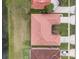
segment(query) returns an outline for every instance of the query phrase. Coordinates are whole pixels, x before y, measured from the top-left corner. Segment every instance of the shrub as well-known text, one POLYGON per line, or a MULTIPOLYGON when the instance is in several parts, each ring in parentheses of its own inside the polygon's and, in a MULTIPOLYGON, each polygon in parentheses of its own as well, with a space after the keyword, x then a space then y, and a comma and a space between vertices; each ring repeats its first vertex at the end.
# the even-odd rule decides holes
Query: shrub
POLYGON ((31 9, 31 12, 34 13, 44 13, 42 14, 51 13, 53 11, 54 5, 51 3, 48 5, 43 9, 42 10, 38 9, 31 9))
POLYGON ((55 4, 50 3, 49 5, 45 7, 46 12, 49 13, 53 11, 54 5, 55 4))

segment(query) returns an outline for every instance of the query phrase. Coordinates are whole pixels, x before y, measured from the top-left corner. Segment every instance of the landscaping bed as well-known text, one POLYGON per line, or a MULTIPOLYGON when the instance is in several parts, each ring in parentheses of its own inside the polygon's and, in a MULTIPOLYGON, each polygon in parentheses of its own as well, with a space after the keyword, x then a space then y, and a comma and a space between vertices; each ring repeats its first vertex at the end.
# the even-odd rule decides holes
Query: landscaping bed
POLYGON ((31 12, 33 14, 44 14, 51 13, 53 11, 54 5, 51 3, 43 9, 33 9, 32 7, 31 12))

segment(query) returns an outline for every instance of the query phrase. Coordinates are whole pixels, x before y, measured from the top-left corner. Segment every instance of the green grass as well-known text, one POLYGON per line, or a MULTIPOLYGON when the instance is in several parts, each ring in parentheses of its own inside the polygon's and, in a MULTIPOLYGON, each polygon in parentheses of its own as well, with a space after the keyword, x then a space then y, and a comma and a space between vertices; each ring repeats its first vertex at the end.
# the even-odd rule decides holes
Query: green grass
MULTIPOLYGON (((68 59, 68 57, 66 56, 62 56, 61 59, 68 59)), ((76 59, 74 57, 70 57, 70 59, 76 59)))
POLYGON ((13 41, 13 37, 14 33, 13 35, 13 29, 14 29, 12 24, 13 24, 11 20, 11 16, 9 12, 8 13, 8 30, 9 42, 9 48, 8 46, 9 52, 9 59, 14 59, 14 49, 13 51, 14 47, 13 45, 14 45, 13 41))
POLYGON ((61 23, 59 26, 58 30, 61 36, 68 36, 68 24, 61 23))
POLYGON ((68 59, 68 57, 66 56, 62 56, 61 59, 68 59))
POLYGON ((30 43, 29 37, 28 36, 24 42, 23 54, 23 59, 29 59, 29 55, 30 43))
POLYGON ((31 13, 35 14, 37 14, 35 13, 40 14, 42 10, 36 9, 31 9, 31 13))
POLYGON ((58 5, 63 6, 68 6, 68 0, 59 0, 59 1, 60 4, 58 5))
POLYGON ((70 1, 70 6, 74 6, 76 3, 76 1, 74 0, 70 0, 71 2, 70 1))
MULTIPOLYGON (((61 24, 56 26, 57 31, 58 31, 61 36, 68 36, 68 24, 66 23, 61 23, 61 24)), ((70 32, 71 36, 73 34, 75 34, 75 25, 70 25, 70 32)))
POLYGON ((70 59, 77 59, 74 57, 70 57, 70 59))
POLYGON ((70 25, 70 34, 75 34, 75 25, 70 25))
POLYGON ((70 47, 70 49, 74 49, 75 47, 76 46, 71 44, 70 47))
POLYGON ((11 11, 10 10, 12 9, 8 8, 12 6, 11 4, 11 0, 5 0, 5 3, 8 10, 7 12, 8 14, 8 44, 9 42, 8 51, 8 59, 14 59, 14 45, 13 40, 14 32, 13 34, 14 27, 12 22, 13 22, 11 19, 12 15, 11 17, 11 11))
MULTIPOLYGON (((69 0, 59 0, 60 4, 58 5, 63 6, 68 6, 68 2, 69 0)), ((75 5, 75 0, 70 0, 70 7, 71 6, 75 5)))
MULTIPOLYGON (((68 48, 68 43, 61 43, 60 48, 60 49, 67 50, 68 48)), ((70 44, 70 49, 74 49, 75 47, 75 45, 70 44)))
MULTIPOLYGON (((14 33, 13 35, 14 28, 11 16, 14 16, 16 13, 17 17, 15 17, 16 19, 19 15, 20 16, 24 18, 21 20, 24 20, 22 21, 27 20, 25 21, 29 23, 26 24, 25 22, 26 26, 24 27, 29 26, 27 24, 31 24, 29 22, 27 21, 31 19, 29 19, 30 15, 30 5, 31 1, 29 0, 6 0, 6 5, 8 9, 8 27, 9 41, 9 48, 8 52, 9 50, 8 59, 14 59, 14 42, 13 44, 14 40, 13 42, 14 37, 13 39, 14 33), (17 13, 14 12, 17 11, 17 13), (29 15, 28 16, 28 14, 29 14, 29 15)), ((30 59, 28 57, 29 53, 28 55, 29 49, 29 43, 28 42, 30 41, 25 41, 24 44, 23 51, 22 49, 23 53, 23 57, 25 57, 22 59, 30 59)), ((26 38, 23 39, 28 39, 29 40, 29 38, 27 38, 29 34, 27 33, 28 31, 26 30, 27 31, 26 34, 27 34, 26 37, 26 38)), ((26 29, 28 29, 27 27, 26 29)), ((21 17, 19 17, 19 18, 20 18, 21 17)))
POLYGON ((68 13, 63 13, 61 14, 65 17, 68 17, 68 13))
POLYGON ((65 50, 69 49, 68 48, 68 43, 61 43, 60 48, 60 49, 65 50))
POLYGON ((54 5, 50 3, 50 4, 43 9, 33 9, 32 7, 31 12, 33 14, 42 14, 40 13, 44 14, 51 13, 53 11, 54 5))
POLYGON ((28 48, 24 48, 23 51, 23 59, 29 59, 29 49, 28 48))
POLYGON ((29 59, 29 53, 30 43, 31 42, 27 41, 24 43, 23 54, 23 59, 29 59))

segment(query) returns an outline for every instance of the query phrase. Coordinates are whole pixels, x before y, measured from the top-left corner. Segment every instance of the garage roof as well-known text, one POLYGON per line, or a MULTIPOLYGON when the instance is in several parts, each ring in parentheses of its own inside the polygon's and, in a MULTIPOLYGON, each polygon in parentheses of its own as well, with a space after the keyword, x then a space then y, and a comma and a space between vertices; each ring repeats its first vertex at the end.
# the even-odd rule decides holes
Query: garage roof
POLYGON ((47 48, 39 48, 33 49, 32 47, 31 54, 31 59, 60 59, 60 50, 56 48, 55 49, 47 48))
POLYGON ((45 46, 55 46, 56 44, 56 46, 60 45, 60 35, 59 34, 55 35, 57 34, 53 34, 52 35, 51 30, 52 25, 59 25, 60 23, 60 15, 58 14, 32 14, 31 17, 31 45, 36 45, 36 46, 40 45, 45 46))

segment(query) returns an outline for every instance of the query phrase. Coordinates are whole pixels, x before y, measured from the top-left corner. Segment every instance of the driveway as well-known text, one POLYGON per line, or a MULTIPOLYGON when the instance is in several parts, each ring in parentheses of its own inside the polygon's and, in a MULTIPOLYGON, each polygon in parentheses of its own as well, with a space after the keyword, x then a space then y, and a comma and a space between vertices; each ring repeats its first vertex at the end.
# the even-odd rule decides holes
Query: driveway
POLYGON ((70 44, 75 44, 75 39, 76 41, 75 36, 76 35, 71 35, 70 37, 66 36, 62 36, 60 40, 61 40, 61 43, 66 43, 70 42, 70 44))
POLYGON ((75 20, 76 22, 75 17, 75 15, 73 15, 69 17, 61 17, 61 23, 71 23, 69 24, 75 25, 75 20), (69 21, 70 21, 71 22, 69 22, 69 21))

